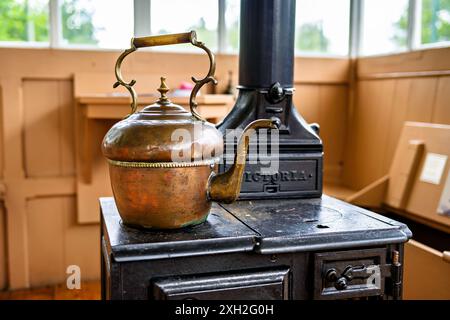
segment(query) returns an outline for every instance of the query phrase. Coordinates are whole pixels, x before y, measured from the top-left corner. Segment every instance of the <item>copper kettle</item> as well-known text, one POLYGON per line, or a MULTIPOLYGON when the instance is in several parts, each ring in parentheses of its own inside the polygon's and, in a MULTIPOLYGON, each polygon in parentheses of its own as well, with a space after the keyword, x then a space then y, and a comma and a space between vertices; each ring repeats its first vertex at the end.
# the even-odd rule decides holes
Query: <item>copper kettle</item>
POLYGON ((217 174, 217 163, 223 151, 223 141, 222 136, 213 124, 206 122, 196 111, 197 104, 195 100, 197 93, 203 85, 209 82, 217 83, 214 77, 215 67, 214 55, 203 43, 196 40, 196 33, 193 31, 186 33, 133 38, 131 48, 122 53, 117 60, 115 70, 117 81, 113 87, 123 86, 132 94, 131 114, 114 125, 105 135, 102 145, 103 154, 108 160, 111 183, 115 201, 123 222, 128 225, 158 229, 173 229, 198 224, 206 220, 211 207, 211 201, 231 203, 239 196, 249 141, 248 133, 250 129, 265 128, 277 128, 277 120, 262 119, 250 123, 245 129, 237 145, 234 164, 224 173, 217 174), (190 112, 170 101, 166 95, 169 89, 165 83, 165 79, 161 77, 160 96, 159 100, 137 112, 137 97, 134 89, 135 79, 128 82, 122 80, 121 65, 125 57, 139 48, 172 44, 189 43, 204 50, 210 59, 210 67, 207 76, 200 80, 192 78, 195 84, 190 96, 190 112), (175 133, 182 133, 192 138, 181 139, 175 133))

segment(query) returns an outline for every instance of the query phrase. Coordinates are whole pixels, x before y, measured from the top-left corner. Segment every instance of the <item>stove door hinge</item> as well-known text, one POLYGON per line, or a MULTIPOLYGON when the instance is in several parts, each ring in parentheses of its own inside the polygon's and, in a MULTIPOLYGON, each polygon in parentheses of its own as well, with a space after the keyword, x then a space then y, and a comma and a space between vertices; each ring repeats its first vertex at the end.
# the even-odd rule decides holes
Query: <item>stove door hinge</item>
POLYGON ((390 279, 389 283, 391 287, 387 288, 387 293, 391 295, 393 300, 401 300, 402 294, 402 265, 399 261, 399 252, 395 250, 392 253, 392 263, 383 265, 383 273, 385 277, 390 279))

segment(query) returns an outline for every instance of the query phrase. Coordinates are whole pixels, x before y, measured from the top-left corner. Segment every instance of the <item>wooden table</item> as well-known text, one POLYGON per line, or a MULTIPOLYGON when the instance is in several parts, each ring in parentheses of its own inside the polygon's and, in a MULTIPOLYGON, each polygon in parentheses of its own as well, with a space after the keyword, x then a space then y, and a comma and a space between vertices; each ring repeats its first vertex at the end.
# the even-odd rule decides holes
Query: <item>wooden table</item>
MULTIPOLYGON (((129 113, 131 100, 129 96, 121 94, 117 95, 107 94, 83 96, 77 98, 78 104, 85 109, 84 117, 87 119, 122 119, 129 113)), ((198 96, 197 100, 199 113, 205 118, 212 122, 216 122, 225 116, 234 103, 234 99, 232 95, 218 94, 207 94, 198 96)), ((147 105, 153 104, 157 99, 157 95, 138 96, 138 105, 140 110, 147 105)), ((177 104, 189 109, 189 97, 169 97, 173 104, 177 104)))
MULTIPOLYGON (((130 111, 131 98, 126 94, 92 94, 76 96, 76 126, 77 188, 77 219, 79 223, 93 223, 99 221, 98 212, 98 197, 103 196, 112 196, 110 185, 106 162, 102 156, 100 147, 103 137, 109 128, 117 121, 124 118, 130 111)), ((199 95, 197 99, 199 113, 209 121, 215 123, 225 116, 234 104, 234 99, 232 95, 214 94, 199 95)), ((138 110, 142 109, 145 105, 153 104, 157 99, 156 95, 138 96, 138 110)), ((189 109, 189 97, 168 97, 174 103, 189 109)))

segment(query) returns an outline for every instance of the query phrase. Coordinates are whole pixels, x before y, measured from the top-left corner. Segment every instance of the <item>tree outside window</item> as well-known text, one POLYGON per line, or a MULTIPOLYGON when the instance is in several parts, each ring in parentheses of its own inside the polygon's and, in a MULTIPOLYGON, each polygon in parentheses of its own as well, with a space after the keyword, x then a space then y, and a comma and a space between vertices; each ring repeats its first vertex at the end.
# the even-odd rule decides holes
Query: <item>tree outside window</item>
POLYGON ((450 0, 422 0, 421 42, 423 44, 439 42, 446 41, 450 41, 450 0))
POLYGON ((21 41, 44 42, 49 42, 49 13, 48 0, 40 1, 16 0, 0 0, 0 41, 21 41))
POLYGON ((63 39, 70 44, 86 44, 95 45, 99 42, 95 35, 96 29, 93 24, 92 20, 94 9, 80 6, 80 0, 66 0, 62 2, 61 14, 63 39))
MULTIPOLYGON (((421 3, 420 39, 422 44, 426 44, 446 41, 450 41, 450 0, 422 0, 421 3)), ((406 37, 408 30, 408 14, 406 11, 394 25, 396 32, 392 39, 401 46, 406 45, 406 37)))
POLYGON ((296 21, 295 48, 297 52, 302 52, 338 55, 344 56, 348 54, 349 34, 350 4, 350 0, 297 0, 296 7, 296 21))

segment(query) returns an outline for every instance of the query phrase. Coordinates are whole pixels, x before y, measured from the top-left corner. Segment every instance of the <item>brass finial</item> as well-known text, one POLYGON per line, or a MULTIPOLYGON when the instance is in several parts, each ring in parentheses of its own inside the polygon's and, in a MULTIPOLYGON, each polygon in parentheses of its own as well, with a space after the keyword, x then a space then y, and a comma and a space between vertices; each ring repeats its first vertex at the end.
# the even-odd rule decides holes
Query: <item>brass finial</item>
POLYGON ((169 101, 167 95, 166 95, 169 90, 170 90, 168 86, 167 86, 165 81, 166 79, 165 77, 161 77, 161 82, 160 86, 157 90, 159 91, 161 95, 159 99, 159 102, 167 103, 169 101))

